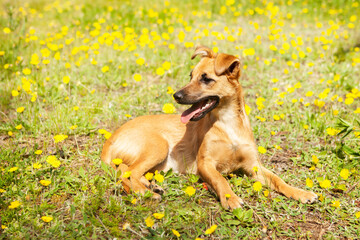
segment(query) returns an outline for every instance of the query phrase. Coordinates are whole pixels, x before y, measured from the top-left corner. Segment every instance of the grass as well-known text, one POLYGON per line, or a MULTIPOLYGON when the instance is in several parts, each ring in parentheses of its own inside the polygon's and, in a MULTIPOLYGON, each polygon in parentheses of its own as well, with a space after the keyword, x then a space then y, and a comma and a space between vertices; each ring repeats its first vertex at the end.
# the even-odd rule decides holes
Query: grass
POLYGON ((30 1, 3 1, 0 12, 0 136, 0 207, 1 239, 67 238, 172 239, 178 238, 172 229, 178 231, 181 239, 254 239, 265 238, 356 239, 360 234, 360 222, 359 160, 357 156, 360 136, 355 120, 359 120, 360 76, 359 22, 360 1, 235 1, 121 1, 60 1, 28 0, 30 1), (116 184, 114 172, 100 164, 100 152, 106 137, 124 122, 141 115, 163 113, 163 104, 172 103, 179 114, 185 109, 172 100, 172 92, 188 82, 191 69, 197 62, 189 59, 197 44, 207 45, 216 51, 239 55, 243 64, 243 72, 240 80, 245 91, 247 105, 252 109, 249 113, 257 144, 267 150, 260 156, 265 165, 292 185, 316 192, 320 198, 318 202, 308 205, 288 199, 263 186, 260 192, 254 190, 253 181, 237 173, 227 177, 234 190, 246 203, 243 209, 232 212, 223 209, 214 193, 208 191, 195 175, 181 175, 172 172, 160 173, 166 178, 160 183, 165 191, 161 202, 152 201, 150 196, 125 195, 120 184, 116 184), (338 124, 340 118, 355 126, 346 138, 337 135, 341 128, 338 124), (196 189, 195 195, 189 196, 184 191, 189 185, 196 189), (218 226, 212 234, 204 234, 213 224, 218 226), (49 160, 49 156, 55 156, 61 166, 49 160), (50 180, 49 186, 41 185, 40 180, 50 180), (161 219, 155 219, 154 213, 165 214, 161 219), (55 141, 60 135, 66 135, 63 140, 55 141))

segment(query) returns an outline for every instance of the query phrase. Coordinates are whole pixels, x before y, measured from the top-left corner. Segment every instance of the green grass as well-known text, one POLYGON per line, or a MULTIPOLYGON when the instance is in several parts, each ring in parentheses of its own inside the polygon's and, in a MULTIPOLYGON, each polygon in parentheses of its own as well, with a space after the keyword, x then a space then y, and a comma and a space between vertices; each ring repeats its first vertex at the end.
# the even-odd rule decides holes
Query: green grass
POLYGON ((28 0, 3 2, 0 8, 0 172, 1 239, 115 238, 122 239, 176 239, 172 229, 178 230, 181 239, 257 239, 267 237, 275 239, 320 238, 334 239, 345 238, 356 239, 360 234, 359 158, 355 157, 359 150, 360 130, 354 120, 359 120, 360 62, 360 1, 276 1, 272 4, 265 1, 145 1, 60 1, 28 0), (244 209, 231 212, 222 208, 215 194, 205 189, 194 175, 180 175, 172 172, 162 173, 166 178, 161 184, 165 191, 161 202, 156 202, 149 196, 126 195, 110 170, 100 166, 100 154, 105 138, 98 130, 102 129, 111 132, 128 120, 146 114, 161 114, 165 103, 173 103, 178 114, 185 109, 174 102, 168 87, 177 90, 189 82, 189 73, 198 60, 189 60, 197 44, 241 57, 243 69, 240 81, 243 86, 247 105, 251 108, 250 117, 257 144, 266 148, 267 152, 261 155, 262 163, 290 184, 319 194, 321 201, 308 205, 288 199, 265 187, 258 193, 253 188, 253 181, 237 173, 227 177, 233 189, 245 202, 244 209), (345 139, 330 133, 333 128, 336 134, 341 128, 336 125, 340 117, 356 127, 345 139), (45 160, 52 154, 62 163, 57 169, 45 160), (193 196, 186 195, 184 191, 190 185, 197 190, 193 196), (172 65, 161 74, 156 74, 166 61, 172 65), (62 134, 69 137, 55 144, 54 136, 62 134), (210 236, 204 232, 215 223, 218 227, 210 236), (332 185, 326 189, 319 184, 327 178, 332 185), (350 175, 346 180, 339 173, 348 168, 350 175), (154 219, 152 213, 164 213, 163 219, 154 219), (8 208, 15 200, 22 204, 14 209, 8 208), (49 187, 41 185, 40 180, 51 180, 49 187), (150 217, 155 223, 149 228, 145 222, 150 217), (52 220, 48 223, 42 220, 42 216, 52 216, 52 220), (134 81, 134 74, 141 74, 141 81, 134 81), (145 60, 142 66, 135 62, 140 58, 145 60), (313 181, 312 187, 306 184, 306 178, 313 181), (69 83, 63 83, 64 76, 70 77, 69 83), (38 169, 34 168, 34 162, 43 165, 38 169), (333 201, 339 201, 340 206, 336 207, 333 201), (320 160, 314 164, 313 156, 320 160), (32 71, 26 76, 26 68, 32 71), (24 112, 16 112, 23 106, 24 112), (23 129, 16 129, 21 124, 23 129))

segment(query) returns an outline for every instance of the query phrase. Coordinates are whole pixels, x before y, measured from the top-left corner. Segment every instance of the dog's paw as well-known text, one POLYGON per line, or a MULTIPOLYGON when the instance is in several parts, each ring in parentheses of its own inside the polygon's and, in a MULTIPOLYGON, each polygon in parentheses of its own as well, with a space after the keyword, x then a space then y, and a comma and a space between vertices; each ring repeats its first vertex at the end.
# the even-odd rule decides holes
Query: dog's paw
POLYGON ((302 190, 298 192, 299 196, 298 194, 298 199, 303 203, 308 203, 310 204, 314 202, 318 199, 318 195, 313 192, 302 190))
POLYGON ((158 194, 163 195, 165 192, 162 187, 158 186, 160 185, 153 184, 152 183, 151 188, 153 192, 158 194))
POLYGON ((234 209, 242 207, 243 203, 244 204, 243 200, 239 197, 235 195, 230 195, 232 196, 228 198, 226 197, 221 198, 221 202, 222 206, 226 209, 234 210, 234 209))

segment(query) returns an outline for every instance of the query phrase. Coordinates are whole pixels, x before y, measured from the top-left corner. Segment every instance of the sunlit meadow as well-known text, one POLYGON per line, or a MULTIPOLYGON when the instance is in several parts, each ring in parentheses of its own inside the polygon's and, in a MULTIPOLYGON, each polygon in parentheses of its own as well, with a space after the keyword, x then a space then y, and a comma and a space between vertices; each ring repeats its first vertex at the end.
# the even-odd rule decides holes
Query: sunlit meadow
MULTIPOLYGON (((360 0, 336 1, 302 1, 298 0, 278 1, 234 1, 187 0, 125 1, 95 0, 53 1, 37 0, 19 1, 2 0, 0 11, 0 239, 116 238, 123 239, 247 239, 341 238, 356 239, 360 236, 360 148, 360 48, 360 0), (244 208, 231 212, 223 209, 214 193, 194 175, 181 175, 171 172, 147 173, 146 178, 155 181, 165 189, 161 203, 151 199, 150 193, 143 196, 125 194, 116 172, 100 163, 100 151, 104 142, 119 125, 140 115, 180 113, 185 109, 172 100, 172 93, 189 81, 189 73, 198 60, 189 60, 195 48, 199 44, 212 48, 214 52, 225 52, 238 56, 242 61, 242 75, 240 80, 245 92, 247 113, 250 117, 260 156, 265 165, 292 185, 318 193, 319 201, 310 205, 291 200, 240 174, 226 176, 235 192, 245 200, 244 208)), ((119 165, 122 159, 113 159, 115 165, 119 165)))

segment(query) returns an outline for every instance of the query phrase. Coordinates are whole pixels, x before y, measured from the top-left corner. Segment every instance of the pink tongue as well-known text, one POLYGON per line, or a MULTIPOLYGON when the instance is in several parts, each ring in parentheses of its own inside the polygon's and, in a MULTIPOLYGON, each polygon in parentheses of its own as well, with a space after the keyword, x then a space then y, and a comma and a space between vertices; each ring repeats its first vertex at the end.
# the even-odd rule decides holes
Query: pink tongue
POLYGON ((187 124, 193 116, 201 111, 200 108, 196 107, 197 106, 192 106, 192 107, 183 112, 181 116, 181 121, 183 124, 187 124))

